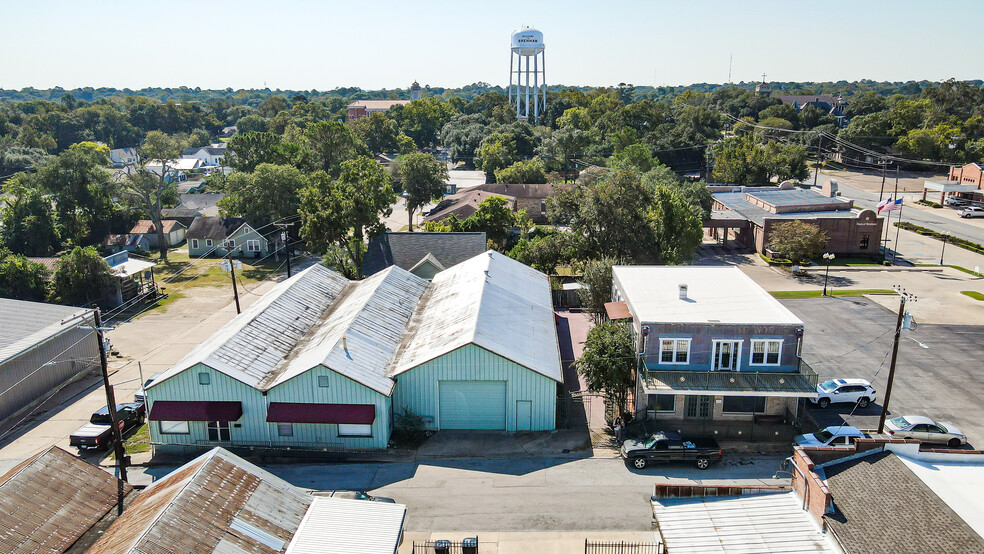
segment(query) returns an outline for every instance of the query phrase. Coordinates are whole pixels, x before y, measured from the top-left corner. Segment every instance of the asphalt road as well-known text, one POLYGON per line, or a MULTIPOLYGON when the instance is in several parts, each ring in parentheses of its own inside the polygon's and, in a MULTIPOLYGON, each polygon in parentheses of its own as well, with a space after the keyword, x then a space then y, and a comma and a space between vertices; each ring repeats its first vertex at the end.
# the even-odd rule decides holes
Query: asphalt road
MULTIPOLYGON (((651 529, 650 497, 655 483, 666 478, 712 480, 771 479, 783 456, 734 456, 705 471, 682 465, 669 465, 637 470, 627 467, 621 459, 605 458, 564 459, 461 459, 426 462, 319 465, 287 465, 265 466, 266 470, 300 487, 316 490, 344 489, 365 490, 374 495, 390 497, 408 506, 407 531, 592 531, 646 531, 651 529)), ((132 482, 165 475, 171 468, 148 468, 143 475, 132 475, 137 468, 131 468, 132 482)))
MULTIPOLYGON (((889 408, 889 417, 912 414, 927 416, 941 422, 952 422, 966 435, 971 445, 984 449, 984 407, 980 404, 984 394, 980 356, 984 349, 984 326, 940 325, 923 324, 912 331, 903 331, 898 354, 896 376, 889 408)), ((852 413, 852 405, 833 405, 827 409, 809 408, 820 426, 835 425, 845 422, 860 428, 876 428, 881 409, 888 377, 896 314, 869 299, 858 297, 822 298, 786 300, 780 301, 806 324, 802 356, 824 380, 834 378, 863 378, 869 380, 877 390, 877 403, 852 413)))

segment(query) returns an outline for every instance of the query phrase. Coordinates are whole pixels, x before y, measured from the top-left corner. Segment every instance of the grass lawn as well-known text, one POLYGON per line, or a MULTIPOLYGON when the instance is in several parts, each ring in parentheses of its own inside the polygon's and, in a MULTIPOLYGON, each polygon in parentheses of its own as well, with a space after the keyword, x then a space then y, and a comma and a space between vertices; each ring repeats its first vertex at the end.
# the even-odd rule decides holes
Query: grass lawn
POLYGON ((961 291, 961 295, 962 294, 979 301, 984 301, 984 294, 977 291, 967 290, 969 291, 961 291))
MULTIPOLYGON (((859 296, 873 294, 895 294, 895 292, 889 289, 840 289, 836 290, 828 290, 828 296, 859 296)), ((773 291, 769 294, 778 299, 817 298, 822 297, 822 291, 818 290, 806 290, 804 291, 773 291)))
MULTIPOLYGON (((882 265, 879 260, 864 256, 859 256, 855 257, 838 257, 831 261, 830 266, 833 267, 857 267, 880 266, 882 265)), ((827 265, 825 260, 821 259, 812 261, 815 266, 823 267, 827 265)))
MULTIPOLYGON (((135 431, 127 438, 124 439, 125 449, 125 454, 130 455, 150 451, 151 447, 150 442, 151 438, 149 432, 149 425, 145 423, 135 431)), ((106 459, 115 460, 115 451, 111 449, 106 459)))
POLYGON ((977 277, 981 275, 969 269, 957 265, 953 265, 947 264, 943 266, 939 266, 938 264, 917 264, 917 267, 948 267, 977 277))

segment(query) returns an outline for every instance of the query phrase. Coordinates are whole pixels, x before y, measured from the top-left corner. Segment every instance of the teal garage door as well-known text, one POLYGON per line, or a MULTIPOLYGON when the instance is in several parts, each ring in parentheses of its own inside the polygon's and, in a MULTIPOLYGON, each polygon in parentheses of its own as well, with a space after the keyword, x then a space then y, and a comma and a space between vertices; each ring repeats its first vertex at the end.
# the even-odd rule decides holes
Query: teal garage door
POLYGON ((463 429, 506 430, 506 381, 439 381, 440 402, 439 423, 441 429, 463 429))

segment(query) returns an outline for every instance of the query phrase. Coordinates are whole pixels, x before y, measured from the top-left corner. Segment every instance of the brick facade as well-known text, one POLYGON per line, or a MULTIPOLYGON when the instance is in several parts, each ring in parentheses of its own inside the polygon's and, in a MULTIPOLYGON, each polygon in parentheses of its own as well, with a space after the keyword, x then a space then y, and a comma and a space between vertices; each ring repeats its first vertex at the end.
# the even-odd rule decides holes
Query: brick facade
POLYGON ((948 180, 956 182, 965 185, 974 185, 981 189, 984 182, 984 170, 978 163, 970 163, 961 167, 951 166, 948 180))

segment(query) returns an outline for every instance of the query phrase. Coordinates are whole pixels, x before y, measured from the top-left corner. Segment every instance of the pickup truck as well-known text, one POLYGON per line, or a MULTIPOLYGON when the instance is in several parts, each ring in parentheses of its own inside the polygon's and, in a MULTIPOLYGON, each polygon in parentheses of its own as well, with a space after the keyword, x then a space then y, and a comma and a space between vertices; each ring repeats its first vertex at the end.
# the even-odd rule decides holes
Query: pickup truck
MULTIPOLYGON (((70 435, 70 445, 78 448, 80 452, 92 448, 98 448, 109 451, 113 444, 113 434, 111 428, 111 421, 107 405, 92 414, 90 421, 70 435)), ((145 405, 141 403, 128 403, 116 405, 118 421, 121 428, 121 435, 143 424, 145 417, 145 405)))
POLYGON ((681 461, 692 462, 700 469, 707 469, 711 463, 720 461, 724 456, 716 440, 709 438, 683 438, 679 433, 668 431, 660 431, 642 440, 626 440, 623 444, 620 451, 622 458, 630 462, 636 469, 643 469, 650 463, 676 462, 681 461))

